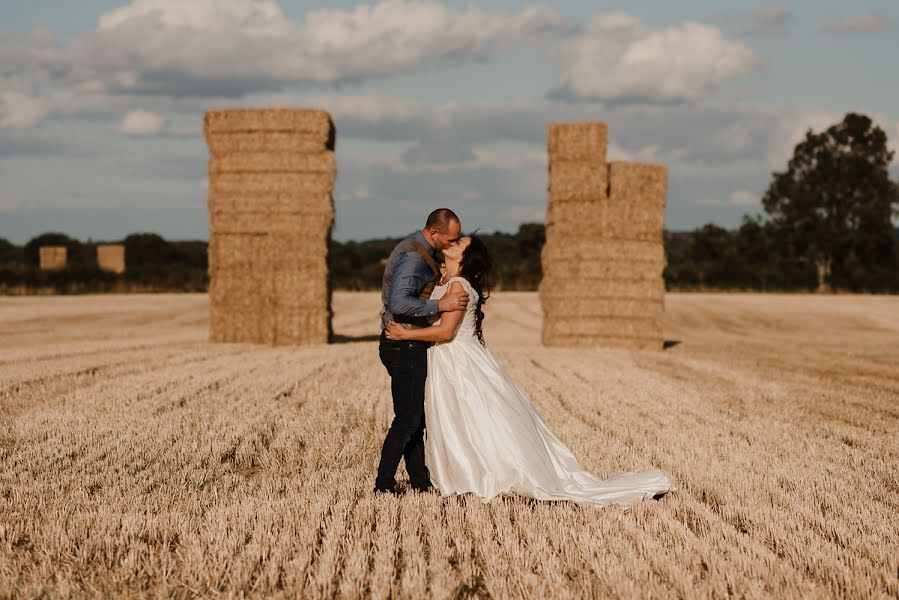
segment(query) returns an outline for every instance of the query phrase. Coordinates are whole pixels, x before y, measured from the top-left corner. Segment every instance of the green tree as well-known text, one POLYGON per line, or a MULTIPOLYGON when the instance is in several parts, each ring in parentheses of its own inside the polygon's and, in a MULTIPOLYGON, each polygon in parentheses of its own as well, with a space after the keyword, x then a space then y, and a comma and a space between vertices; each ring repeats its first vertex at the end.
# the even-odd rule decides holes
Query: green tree
POLYGON ((819 290, 825 290, 835 282, 847 282, 850 288, 870 288, 865 282, 865 274, 883 268, 884 263, 896 263, 896 238, 891 221, 899 204, 899 186, 889 178, 888 169, 894 154, 887 146, 887 135, 865 115, 848 113, 841 122, 820 133, 809 130, 802 142, 797 145, 785 171, 776 173, 762 201, 769 218, 768 225, 774 242, 788 259, 807 261, 817 268, 819 290))
POLYGON ((63 233, 55 232, 49 232, 38 235, 27 242, 24 248, 24 253, 27 264, 37 267, 40 261, 40 252, 39 250, 41 246, 67 246, 67 259, 69 263, 81 263, 83 258, 82 245, 78 240, 74 239, 63 233))
POLYGON ((127 236, 124 241, 127 264, 129 268, 165 265, 171 261, 173 252, 169 243, 161 236, 155 233, 134 233, 127 236))
POLYGON ((4 238, 0 238, 0 263, 12 261, 16 257, 17 253, 17 247, 13 244, 4 238))

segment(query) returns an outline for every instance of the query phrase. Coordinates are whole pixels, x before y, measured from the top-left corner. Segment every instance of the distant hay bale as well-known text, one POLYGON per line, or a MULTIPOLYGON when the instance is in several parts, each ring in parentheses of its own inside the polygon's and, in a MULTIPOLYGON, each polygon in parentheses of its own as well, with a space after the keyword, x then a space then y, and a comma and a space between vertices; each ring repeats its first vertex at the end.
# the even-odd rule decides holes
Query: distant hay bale
POLYGON ((330 116, 325 111, 307 110, 251 110, 212 111, 205 116, 205 133, 210 152, 209 174, 210 188, 208 205, 210 224, 209 265, 210 278, 211 338, 215 341, 285 344, 327 343, 330 334, 331 300, 327 266, 328 244, 334 220, 333 191, 337 168, 332 150, 335 136, 330 116))
MULTIPOLYGON (((555 264, 553 270, 552 277, 576 280, 592 279, 633 280, 654 280, 659 278, 664 268, 664 262, 632 260, 627 257, 614 260, 607 260, 573 259, 555 258, 555 264)), ((548 252, 545 256, 553 256, 548 252)))
POLYGON ((211 157, 222 157, 237 153, 275 153, 300 155, 307 154, 315 154, 327 151, 334 151, 333 141, 319 135, 308 135, 302 132, 288 131, 267 131, 245 132, 235 132, 209 133, 207 137, 211 157))
POLYGON ((262 271, 262 265, 266 265, 273 253, 271 237, 264 233, 250 234, 222 232, 212 229, 208 250, 209 267, 211 272, 228 271, 251 271, 255 265, 257 271, 262 271))
POLYGON ((211 159, 209 165, 209 173, 320 173, 329 175, 333 177, 336 173, 336 163, 333 152, 324 151, 307 154, 303 154, 271 152, 236 152, 211 159))
POLYGON ((267 194, 333 194, 335 177, 336 173, 280 173, 274 174, 266 173, 230 172, 221 173, 215 172, 209 174, 210 193, 217 195, 221 193, 254 195, 267 194))
POLYGON ((547 135, 547 149, 549 157, 551 163, 557 160, 566 161, 587 161, 598 165, 605 166, 607 145, 607 125, 600 122, 585 122, 583 123, 552 123, 548 126, 547 135))
POLYGON ((544 274, 541 284, 540 293, 541 299, 582 299, 587 300, 594 299, 600 303, 605 299, 633 299, 646 300, 664 298, 664 280, 659 276, 653 277, 616 279, 600 277, 596 278, 574 278, 554 273, 544 274))
POLYGON ((275 340, 274 318, 275 310, 273 288, 270 273, 263 271, 254 272, 248 269, 232 270, 221 269, 210 273, 209 297, 210 301, 210 337, 213 342, 248 342, 274 344, 275 340))
POLYGON ((121 274, 125 272, 126 266, 125 246, 122 244, 107 244, 103 245, 98 245, 96 250, 97 256, 97 263, 100 270, 117 274, 121 274))
POLYGON ((67 265, 67 246, 41 246, 39 249, 39 256, 40 270, 45 271, 57 271, 65 269, 67 265))
POLYGON ((547 208, 545 224, 549 235, 551 229, 556 228, 560 231, 564 230, 568 238, 576 234, 585 234, 591 228, 605 229, 605 221, 606 211, 602 208, 607 202, 606 198, 599 198, 595 201, 555 201, 552 196, 547 208))
POLYGON ((308 212, 302 213, 284 213, 270 212, 264 213, 248 212, 232 213, 221 211, 210 212, 210 221, 211 229, 221 234, 230 233, 268 233, 272 234, 305 231, 312 235, 318 232, 327 231, 333 222, 334 216, 333 207, 317 213, 308 212))
POLYGON ((327 279, 322 279, 321 275, 327 275, 319 268, 317 273, 306 264, 293 264, 285 267, 273 274, 273 284, 276 295, 277 305, 297 310, 314 306, 327 300, 328 290, 328 284, 327 279))
POLYGON ((657 241, 661 240, 664 232, 665 200, 667 185, 667 170, 665 166, 659 165, 624 162, 612 162, 609 169, 610 175, 610 189, 608 214, 609 236, 619 239, 633 239, 657 241))
POLYGON ((575 202, 585 202, 591 204, 600 204, 608 197, 608 167, 604 164, 594 164, 581 161, 558 161, 550 163, 550 173, 548 190, 552 203, 575 202))
POLYGON ((662 316, 664 308, 664 280, 665 255, 662 243, 667 175, 665 166, 617 162, 606 165, 607 128, 603 123, 553 124, 548 129, 547 146, 549 175, 546 220, 546 241, 541 254, 543 277, 539 289, 544 314, 543 340, 546 345, 573 346, 606 345, 643 349, 662 347, 662 316))
POLYGON ((256 134, 263 132, 277 132, 298 134, 310 139, 321 140, 326 143, 334 137, 334 127, 329 113, 323 110, 309 109, 258 109, 248 108, 246 109, 229 109, 208 111, 204 118, 204 134, 208 137, 215 134, 242 132, 256 134))
POLYGON ((318 215, 330 209, 333 214, 333 202, 330 193, 313 193, 307 194, 285 193, 259 194, 235 193, 228 193, 222 192, 209 196, 209 211, 224 213, 276 213, 282 215, 287 214, 318 215))

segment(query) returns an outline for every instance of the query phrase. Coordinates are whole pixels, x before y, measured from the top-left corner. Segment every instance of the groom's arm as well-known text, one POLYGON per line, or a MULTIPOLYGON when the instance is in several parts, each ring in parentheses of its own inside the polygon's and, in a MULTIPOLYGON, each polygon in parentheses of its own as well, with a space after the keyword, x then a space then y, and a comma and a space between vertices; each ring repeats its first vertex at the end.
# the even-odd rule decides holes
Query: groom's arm
MULTIPOLYGON (((408 340, 427 341, 437 342, 449 340, 453 338, 464 314, 464 310, 454 310, 456 311, 442 313, 440 323, 437 325, 415 329, 406 329, 400 326, 393 326, 397 329, 390 329, 391 333, 400 336, 396 339, 408 340)), ((453 282, 448 292, 455 293, 467 294, 462 286, 459 282, 453 282)))
POLYGON ((419 317, 434 316, 440 312, 438 300, 423 300, 418 297, 420 291, 430 279, 430 269, 422 258, 415 253, 403 253, 398 257, 394 265, 393 276, 388 299, 388 309, 393 316, 419 317))

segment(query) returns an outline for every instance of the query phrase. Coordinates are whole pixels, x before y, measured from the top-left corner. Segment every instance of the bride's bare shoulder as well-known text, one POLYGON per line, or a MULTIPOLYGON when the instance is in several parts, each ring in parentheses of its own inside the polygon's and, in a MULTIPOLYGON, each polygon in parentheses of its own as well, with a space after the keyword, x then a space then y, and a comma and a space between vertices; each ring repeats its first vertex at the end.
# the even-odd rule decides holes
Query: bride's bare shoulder
POLYGON ((449 291, 454 292, 458 292, 467 291, 465 287, 461 278, 453 278, 447 282, 449 285, 449 291))
POLYGON ((468 280, 461 276, 455 276, 449 280, 454 287, 454 291, 460 291, 464 290, 469 294, 478 294, 471 285, 468 280))

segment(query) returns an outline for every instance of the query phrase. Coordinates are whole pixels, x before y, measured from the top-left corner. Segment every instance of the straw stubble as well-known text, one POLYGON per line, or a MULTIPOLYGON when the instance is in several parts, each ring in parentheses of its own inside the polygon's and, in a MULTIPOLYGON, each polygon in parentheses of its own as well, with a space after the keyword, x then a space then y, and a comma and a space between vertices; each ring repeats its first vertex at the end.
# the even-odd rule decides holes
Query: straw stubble
MULTIPOLYGON (((535 293, 498 292, 486 306, 485 336, 490 351, 584 468, 600 477, 655 467, 667 473, 679 491, 626 508, 502 497, 483 505, 478 498, 407 492, 397 498, 370 494, 383 439, 393 414, 389 377, 378 358, 377 341, 302 347, 233 346, 207 343, 207 296, 195 294, 7 298, 0 306, 0 436, 0 597, 510 598, 721 598, 735 596, 785 598, 895 598, 899 497, 896 489, 899 329, 897 296, 750 294, 670 294, 665 318, 666 338, 683 342, 663 354, 594 348, 598 340, 572 338, 568 349, 540 347, 540 306, 535 293)), ((380 293, 336 293, 334 328, 344 337, 362 340, 376 337, 380 293)))

